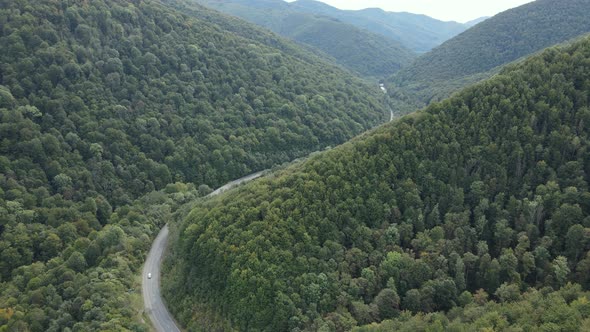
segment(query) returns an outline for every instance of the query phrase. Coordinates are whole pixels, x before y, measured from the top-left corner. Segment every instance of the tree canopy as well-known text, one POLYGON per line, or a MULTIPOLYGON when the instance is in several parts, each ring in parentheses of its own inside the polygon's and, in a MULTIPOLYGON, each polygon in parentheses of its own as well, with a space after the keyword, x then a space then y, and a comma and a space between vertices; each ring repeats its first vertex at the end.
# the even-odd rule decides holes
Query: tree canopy
POLYGON ((232 329, 243 331, 347 331, 357 326, 387 321, 375 328, 436 331, 457 328, 529 330, 560 328, 573 331, 589 324, 590 312, 588 308, 590 281, 590 195, 588 188, 590 169, 590 71, 590 38, 565 48, 552 48, 442 102, 384 126, 278 174, 248 184, 238 190, 195 206, 190 215, 176 228, 179 239, 169 260, 164 293, 174 313, 189 329, 198 327, 232 329), (542 307, 535 317, 529 315, 537 305, 542 307))
POLYGON ((243 22, 232 21, 219 14, 202 8, 197 16, 194 12, 181 13, 171 2, 106 0, 88 1, 19 0, 2 2, 0 13, 0 325, 0 329, 37 331, 144 330, 134 305, 138 296, 135 277, 156 230, 171 218, 176 206, 233 179, 340 143, 386 120, 389 116, 381 91, 295 44, 243 22))

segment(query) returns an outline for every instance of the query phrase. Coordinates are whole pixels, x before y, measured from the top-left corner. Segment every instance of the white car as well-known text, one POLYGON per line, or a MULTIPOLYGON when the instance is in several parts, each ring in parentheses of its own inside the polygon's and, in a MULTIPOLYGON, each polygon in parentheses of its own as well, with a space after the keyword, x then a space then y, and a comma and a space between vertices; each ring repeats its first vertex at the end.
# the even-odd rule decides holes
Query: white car
POLYGON ((152 278, 152 274, 150 273, 149 272, 147 276, 149 280, 150 279, 152 278))

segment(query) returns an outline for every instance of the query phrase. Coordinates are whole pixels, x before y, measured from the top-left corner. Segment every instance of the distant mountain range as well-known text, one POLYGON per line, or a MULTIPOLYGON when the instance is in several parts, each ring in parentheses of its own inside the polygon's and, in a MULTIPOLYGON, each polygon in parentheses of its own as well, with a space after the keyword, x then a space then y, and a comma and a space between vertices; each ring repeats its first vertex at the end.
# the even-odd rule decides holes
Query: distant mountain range
POLYGON ((411 63, 417 54, 402 43, 379 34, 363 29, 332 16, 314 12, 304 8, 303 4, 288 3, 281 0, 195 0, 200 4, 246 20, 269 29, 279 34, 318 49, 333 59, 338 64, 362 76, 369 77, 381 77, 393 74, 402 67, 411 63))
MULTIPOLYGON (((412 99, 416 97, 425 103, 443 98, 462 87, 487 77, 498 71, 501 66, 555 44, 561 43, 586 33, 590 32, 590 15, 586 12, 590 6, 590 0, 570 0, 566 1, 539 0, 506 11, 475 25, 470 29, 447 41, 430 52, 420 57, 410 66, 402 70, 389 79, 389 91, 397 95, 402 95, 412 99)), ((476 24, 479 19, 466 24, 476 24)))
POLYGON ((360 10, 341 10, 318 1, 310 0, 298 0, 290 4, 291 8, 295 8, 300 11, 318 15, 319 14, 332 17, 342 21, 381 35, 397 41, 406 47, 418 53, 423 53, 428 51, 467 29, 472 25, 453 22, 444 22, 424 15, 401 12, 389 12, 376 8, 372 8, 360 10))

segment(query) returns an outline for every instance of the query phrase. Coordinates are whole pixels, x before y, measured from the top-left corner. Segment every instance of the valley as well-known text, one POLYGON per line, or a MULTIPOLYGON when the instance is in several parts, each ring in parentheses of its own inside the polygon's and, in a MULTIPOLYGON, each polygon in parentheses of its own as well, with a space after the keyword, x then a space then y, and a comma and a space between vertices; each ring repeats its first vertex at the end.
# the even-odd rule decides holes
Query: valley
MULTIPOLYGON (((417 326, 429 327, 435 319, 445 329, 467 329, 492 323, 496 315, 513 315, 513 326, 580 326, 588 321, 578 305, 585 302, 587 237, 588 207, 587 177, 588 161, 585 119, 589 114, 585 60, 590 54, 588 38, 570 46, 550 49, 446 100, 384 126, 284 171, 197 205, 178 229, 179 241, 174 243, 164 295, 179 317, 189 317, 185 312, 207 313, 207 328, 245 330, 320 330, 332 327, 336 330, 413 330, 417 326), (570 311, 576 318, 564 320, 556 316, 535 316, 527 301, 534 299, 545 304, 535 312, 570 311), (469 311, 485 307, 491 312, 479 311, 474 318, 469 311), (546 99, 552 91, 560 91, 560 98, 546 99), (547 300, 534 290, 546 289, 547 300), (559 132, 566 136, 557 142, 553 137, 559 132), (453 310, 461 315, 450 317, 445 314, 453 310), (516 311, 515 306, 524 306, 531 309, 516 311)), ((190 328, 205 321, 188 319, 183 323, 190 328)))
POLYGON ((467 86, 497 74, 506 64, 520 60, 547 47, 573 39, 590 32, 590 23, 584 11, 590 5, 590 0, 555 1, 551 0, 539 0, 503 12, 446 41, 440 46, 425 54, 399 72, 392 75, 386 81, 398 93, 409 95, 415 100, 419 101, 418 106, 424 106, 433 101, 440 101, 467 86))
POLYGON ((402 4, 380 2, 380 8, 346 9, 313 0, 111 0, 84 1, 13 0, 0 5, 0 331, 246 331, 251 332, 510 331, 587 331, 590 327, 590 18, 586 13, 590 0, 537 0, 484 13, 479 5, 456 8, 449 1, 447 17, 469 22, 443 21, 421 14, 391 10, 402 4))

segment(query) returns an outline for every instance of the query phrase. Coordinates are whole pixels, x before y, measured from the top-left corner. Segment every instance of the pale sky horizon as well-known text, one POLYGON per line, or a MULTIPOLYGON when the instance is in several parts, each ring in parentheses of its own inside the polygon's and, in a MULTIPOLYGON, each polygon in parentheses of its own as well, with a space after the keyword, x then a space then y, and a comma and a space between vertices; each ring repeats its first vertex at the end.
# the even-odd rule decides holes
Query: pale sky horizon
MULTIPOLYGON (((532 0, 427 0, 318 0, 340 9, 348 9, 355 10, 369 8, 380 8, 386 11, 395 12, 408 12, 418 14, 423 14, 444 21, 455 21, 463 23, 485 16, 493 16, 500 12, 534 1, 532 0)), ((294 0, 286 0, 290 2, 294 0)))

